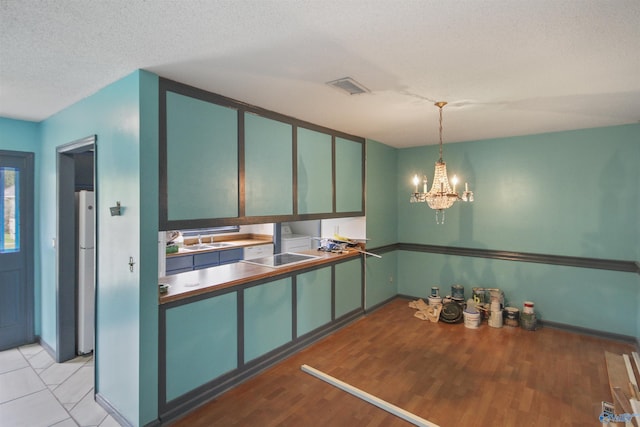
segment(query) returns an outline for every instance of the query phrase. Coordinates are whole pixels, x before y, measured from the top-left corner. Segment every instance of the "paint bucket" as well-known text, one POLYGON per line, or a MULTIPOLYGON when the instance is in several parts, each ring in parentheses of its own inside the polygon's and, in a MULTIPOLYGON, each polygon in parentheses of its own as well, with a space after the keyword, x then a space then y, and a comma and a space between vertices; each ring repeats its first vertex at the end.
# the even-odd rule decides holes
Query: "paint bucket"
POLYGON ((504 310, 504 325, 509 326, 515 327, 519 326, 519 309, 515 307, 506 307, 504 310))
POLYGON ((493 289, 488 289, 484 291, 489 293, 489 301, 486 302, 496 302, 500 303, 502 309, 504 306, 504 293, 502 290, 495 288, 491 288, 493 289))
POLYGON ((442 298, 438 296, 432 296, 428 298, 428 302, 429 306, 435 306, 442 305, 442 298))
POLYGON ((535 313, 525 313, 523 312, 520 318, 521 327, 526 330, 533 331, 535 331, 537 327, 537 319, 535 313))
POLYGON ((488 322, 488 325, 495 328, 501 328, 503 325, 503 317, 502 310, 493 311, 492 309, 488 322))
POLYGON ((430 296, 433 297, 439 297, 439 288, 438 286, 435 286, 431 287, 431 292, 430 296))
POLYGON ((534 314, 534 303, 530 301, 525 301, 523 304, 523 314, 534 314))
POLYGON ((463 312, 464 322, 465 328, 476 329, 479 327, 481 321, 481 317, 479 312, 473 313, 466 311, 463 312))
POLYGON ((481 287, 473 287, 472 290, 472 296, 473 300, 477 303, 483 304, 485 301, 485 289, 481 287))
POLYGON ((451 295, 454 300, 460 299, 464 300, 464 286, 455 284, 451 286, 451 295))

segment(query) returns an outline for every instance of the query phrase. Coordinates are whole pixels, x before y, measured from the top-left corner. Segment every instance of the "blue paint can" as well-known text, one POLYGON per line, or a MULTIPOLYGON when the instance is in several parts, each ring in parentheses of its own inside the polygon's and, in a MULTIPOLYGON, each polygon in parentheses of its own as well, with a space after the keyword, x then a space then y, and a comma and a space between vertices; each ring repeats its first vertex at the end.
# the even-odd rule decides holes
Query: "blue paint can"
POLYGON ((464 300, 464 286, 455 284, 451 286, 451 295, 453 299, 460 299, 464 300))

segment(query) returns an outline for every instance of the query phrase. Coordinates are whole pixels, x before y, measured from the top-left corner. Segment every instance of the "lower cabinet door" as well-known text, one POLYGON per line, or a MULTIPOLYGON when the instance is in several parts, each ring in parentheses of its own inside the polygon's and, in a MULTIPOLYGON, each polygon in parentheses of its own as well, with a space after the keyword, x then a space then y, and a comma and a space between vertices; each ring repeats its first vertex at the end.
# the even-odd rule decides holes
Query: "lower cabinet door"
POLYGON ((300 274, 297 277, 297 296, 296 300, 297 308, 297 335, 301 336, 319 327, 331 322, 331 267, 326 267, 300 274))
POLYGON ((237 368, 238 331, 237 324, 237 294, 234 292, 218 296, 171 308, 166 311, 166 398, 168 402, 232 370, 237 368))
POLYGON ((200 253, 194 255, 194 269, 196 270, 204 268, 208 268, 210 267, 219 265, 220 259, 219 251, 213 251, 211 252, 200 253))
POLYGON ((243 255, 243 248, 236 248, 220 251, 219 256, 219 261, 220 265, 232 263, 236 262, 242 259, 243 255))
POLYGON ((181 256, 174 256, 166 258, 166 275, 176 274, 182 272, 193 270, 193 255, 183 255, 181 256))
POLYGON ((336 319, 346 314, 362 307, 362 278, 361 263, 359 258, 334 265, 335 271, 335 317, 336 319))
POLYGON ((244 289, 244 361, 248 362, 292 341, 292 279, 289 277, 244 289))

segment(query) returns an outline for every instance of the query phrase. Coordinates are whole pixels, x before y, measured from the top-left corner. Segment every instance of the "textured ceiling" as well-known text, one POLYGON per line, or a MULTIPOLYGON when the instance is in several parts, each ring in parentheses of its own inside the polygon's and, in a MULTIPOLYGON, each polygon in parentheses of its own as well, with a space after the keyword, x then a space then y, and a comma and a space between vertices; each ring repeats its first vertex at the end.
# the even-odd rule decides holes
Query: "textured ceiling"
POLYGON ((640 0, 485 0, 233 0, 229 1, 103 0, 0 0, 0 116, 40 121, 139 68, 239 100, 325 126, 399 147, 433 144, 438 141, 436 100, 450 101, 444 112, 444 141, 451 142, 640 122, 640 0), (348 75, 370 89, 371 93, 350 96, 324 84, 348 75))

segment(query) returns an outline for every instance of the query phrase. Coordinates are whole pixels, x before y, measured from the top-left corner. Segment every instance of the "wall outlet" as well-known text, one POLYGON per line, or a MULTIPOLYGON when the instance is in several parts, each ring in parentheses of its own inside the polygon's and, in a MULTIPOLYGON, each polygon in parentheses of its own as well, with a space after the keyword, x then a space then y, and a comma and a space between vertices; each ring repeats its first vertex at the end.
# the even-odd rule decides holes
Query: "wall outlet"
POLYGON ((394 279, 393 276, 389 276, 389 283, 393 283, 394 279))

